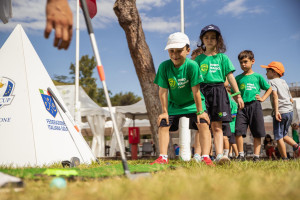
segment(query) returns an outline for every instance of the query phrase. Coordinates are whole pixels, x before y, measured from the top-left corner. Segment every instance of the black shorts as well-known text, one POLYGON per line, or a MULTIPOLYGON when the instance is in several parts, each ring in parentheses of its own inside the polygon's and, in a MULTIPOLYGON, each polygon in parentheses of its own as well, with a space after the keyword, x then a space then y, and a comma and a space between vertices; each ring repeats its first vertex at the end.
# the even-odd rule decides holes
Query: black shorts
POLYGON ((222 123, 222 127, 223 135, 224 136, 230 137, 232 135, 229 123, 227 121, 226 123, 222 123))
MULTIPOLYGON (((187 114, 173 115, 169 115, 169 124, 166 123, 168 122, 164 119, 161 120, 160 127, 170 127, 169 131, 176 131, 178 130, 179 120, 182 117, 186 117, 190 119, 189 122, 189 128, 191 129, 198 130, 197 125, 197 117, 196 113, 190 113, 192 114, 187 114)), ((202 119, 200 119, 200 123, 207 123, 206 120, 202 119)))
POLYGON ((205 102, 207 111, 211 121, 213 122, 214 121, 231 122, 232 120, 231 116, 231 112, 228 94, 224 86, 224 83, 206 84, 204 83, 200 84, 200 89, 202 93, 205 97, 205 102))
POLYGON ((241 110, 238 111, 236 119, 235 134, 237 136, 241 136, 246 137, 248 125, 249 125, 250 130, 254 138, 258 138, 265 137, 266 133, 265 132, 264 122, 263 113, 261 105, 262 104, 258 101, 253 101, 245 103, 245 107, 241 110))
POLYGON ((229 143, 232 144, 236 144, 236 141, 235 136, 233 133, 229 138, 229 143))

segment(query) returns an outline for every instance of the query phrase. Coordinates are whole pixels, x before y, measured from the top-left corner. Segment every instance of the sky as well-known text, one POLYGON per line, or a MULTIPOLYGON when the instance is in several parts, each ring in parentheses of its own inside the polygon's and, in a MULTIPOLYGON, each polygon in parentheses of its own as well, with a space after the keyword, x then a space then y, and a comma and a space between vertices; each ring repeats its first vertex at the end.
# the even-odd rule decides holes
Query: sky
MULTIPOLYGON (((213 24, 219 26, 227 48, 226 54, 231 60, 236 69, 234 76, 242 73, 237 57, 240 52, 247 49, 254 52, 256 62, 253 67, 254 71, 261 74, 266 78, 266 71, 259 65, 266 65, 273 61, 281 61, 287 70, 283 78, 289 83, 300 82, 300 66, 299 62, 300 54, 300 0, 185 0, 184 6, 185 20, 185 33, 189 36, 191 43, 191 50, 195 49, 198 42, 201 29, 206 25, 213 24)), ((142 97, 142 92, 129 51, 125 34, 118 21, 113 9, 114 0, 97 0, 98 13, 92 20, 93 27, 102 63, 104 68, 108 89, 114 94, 121 92, 131 92, 142 97)), ((68 50, 58 50, 53 47, 53 31, 49 39, 45 39, 43 35, 45 26, 45 8, 46 0, 13 0, 13 18, 6 24, 0 23, 0 48, 18 23, 21 24, 49 74, 53 79, 55 75, 69 75, 69 68, 71 63, 75 63, 75 56, 76 0, 68 0, 73 11, 74 31, 72 42, 68 50)), ((180 31, 180 0, 136 0, 137 5, 146 39, 152 55, 156 71, 160 63, 169 58, 168 53, 164 50, 168 36, 172 33, 180 31)), ((93 56, 93 52, 82 14, 80 12, 80 57, 84 55, 93 56)), ((94 76, 97 80, 98 87, 102 87, 95 68, 94 76)))

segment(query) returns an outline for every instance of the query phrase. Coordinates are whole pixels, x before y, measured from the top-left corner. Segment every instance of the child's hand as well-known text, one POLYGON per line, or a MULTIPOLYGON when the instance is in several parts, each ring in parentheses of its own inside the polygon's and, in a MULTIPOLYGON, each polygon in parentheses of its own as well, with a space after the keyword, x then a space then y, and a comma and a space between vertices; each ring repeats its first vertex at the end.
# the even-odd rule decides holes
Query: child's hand
POLYGON ((261 102, 265 101, 263 100, 265 99, 262 99, 257 93, 256 95, 256 99, 261 102))
POLYGON ((235 99, 238 105, 240 111, 241 110, 244 108, 244 102, 241 96, 240 95, 236 96, 236 99, 235 99))
POLYGON ((298 123, 293 123, 291 126, 293 130, 296 130, 300 127, 296 124, 298 123))
POLYGON ((276 112, 275 115, 276 120, 280 122, 281 122, 281 118, 282 120, 281 115, 279 112, 276 112))
POLYGON ((164 113, 160 114, 157 120, 157 125, 160 126, 161 120, 164 119, 166 120, 167 124, 169 124, 169 117, 168 113, 164 113))
POLYGON ((210 120, 208 114, 205 112, 200 115, 197 115, 197 123, 200 124, 200 119, 204 119, 208 124, 209 125, 210 124, 210 120))

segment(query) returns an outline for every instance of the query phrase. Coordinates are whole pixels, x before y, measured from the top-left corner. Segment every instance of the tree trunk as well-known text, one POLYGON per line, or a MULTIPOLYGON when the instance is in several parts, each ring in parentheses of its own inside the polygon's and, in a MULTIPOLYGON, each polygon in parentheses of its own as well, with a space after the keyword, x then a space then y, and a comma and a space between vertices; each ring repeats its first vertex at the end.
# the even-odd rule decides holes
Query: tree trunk
MULTIPOLYGON (((126 36, 130 52, 136 71, 142 90, 151 127, 152 135, 154 143, 156 147, 156 152, 158 156, 159 154, 158 131, 158 127, 156 123, 157 118, 161 111, 157 85, 153 83, 156 74, 152 57, 150 50, 145 40, 145 36, 142 27, 142 23, 137 9, 135 0, 116 0, 113 8, 116 15, 118 19, 120 26, 124 29, 126 36)), ((168 151, 172 154, 173 151, 168 151)))

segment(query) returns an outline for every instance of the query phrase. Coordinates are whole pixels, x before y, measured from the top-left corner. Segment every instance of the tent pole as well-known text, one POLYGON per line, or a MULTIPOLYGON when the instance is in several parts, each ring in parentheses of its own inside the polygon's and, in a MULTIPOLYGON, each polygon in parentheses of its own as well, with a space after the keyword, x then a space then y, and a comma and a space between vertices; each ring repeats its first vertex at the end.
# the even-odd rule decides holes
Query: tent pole
POLYGON ((133 127, 135 127, 135 115, 133 115, 133 127))
POLYGON ((79 25, 79 0, 76 1, 77 6, 76 13, 76 59, 75 76, 75 105, 74 116, 76 124, 79 126, 79 130, 81 131, 80 124, 81 126, 81 115, 80 110, 79 93, 79 25))
POLYGON ((184 0, 182 0, 180 1, 181 11, 181 31, 183 34, 185 30, 184 29, 184 0))

